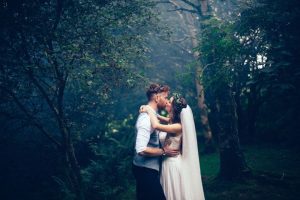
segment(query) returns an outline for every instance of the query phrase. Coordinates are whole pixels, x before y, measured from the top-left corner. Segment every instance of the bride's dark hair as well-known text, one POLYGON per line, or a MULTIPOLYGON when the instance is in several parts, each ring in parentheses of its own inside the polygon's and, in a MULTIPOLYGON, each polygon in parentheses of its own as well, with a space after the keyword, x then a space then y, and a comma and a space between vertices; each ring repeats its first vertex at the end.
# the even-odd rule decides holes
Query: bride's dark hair
POLYGON ((180 123, 181 121, 180 116, 180 112, 181 114, 182 109, 187 107, 187 103, 185 99, 185 98, 181 97, 183 96, 177 93, 174 93, 173 96, 172 107, 173 117, 172 122, 175 123, 180 123))

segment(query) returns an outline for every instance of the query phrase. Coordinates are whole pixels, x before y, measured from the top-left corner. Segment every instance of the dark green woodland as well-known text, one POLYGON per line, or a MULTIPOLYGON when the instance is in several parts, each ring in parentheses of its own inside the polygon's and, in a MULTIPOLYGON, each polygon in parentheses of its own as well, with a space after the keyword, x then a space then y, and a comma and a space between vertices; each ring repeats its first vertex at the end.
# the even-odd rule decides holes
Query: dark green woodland
POLYGON ((207 200, 296 200, 300 194, 300 45, 300 2, 295 0, 63 0, 0 0, 0 200, 135 200, 135 181, 131 169, 135 139, 135 124, 141 104, 147 104, 146 89, 151 83, 168 84, 173 92, 179 92, 186 98, 193 111, 196 127, 204 192, 207 200))

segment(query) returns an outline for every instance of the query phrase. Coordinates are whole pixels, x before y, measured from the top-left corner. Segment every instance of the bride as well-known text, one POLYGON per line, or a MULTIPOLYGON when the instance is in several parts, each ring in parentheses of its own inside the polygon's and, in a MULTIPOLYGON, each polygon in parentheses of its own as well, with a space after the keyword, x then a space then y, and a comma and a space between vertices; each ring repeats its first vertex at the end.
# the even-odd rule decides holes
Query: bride
POLYGON ((140 112, 146 112, 149 114, 151 122, 153 128, 163 132, 160 133, 160 139, 164 147, 170 149, 181 150, 181 154, 176 157, 163 157, 160 180, 167 200, 205 200, 202 184, 199 159, 196 134, 195 126, 192 112, 185 99, 176 93, 166 105, 166 109, 169 114, 169 118, 163 117, 158 115, 148 106, 142 106, 140 112), (167 125, 161 124, 159 120, 167 122, 167 125), (167 134, 162 135, 165 131, 167 134))

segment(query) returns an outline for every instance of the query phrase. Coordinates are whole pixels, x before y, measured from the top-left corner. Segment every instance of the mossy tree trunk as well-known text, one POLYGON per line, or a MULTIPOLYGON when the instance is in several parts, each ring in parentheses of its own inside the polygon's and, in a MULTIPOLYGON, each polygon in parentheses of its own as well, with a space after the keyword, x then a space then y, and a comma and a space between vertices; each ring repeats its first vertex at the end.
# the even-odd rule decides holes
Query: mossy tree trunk
POLYGON ((219 138, 220 162, 220 177, 226 179, 230 179, 242 176, 249 173, 250 171, 247 165, 242 151, 240 145, 238 129, 238 118, 236 110, 237 108, 233 93, 231 87, 225 84, 218 93, 216 99, 217 120, 217 124, 219 132, 218 134, 219 138))
MULTIPOLYGON (((185 0, 174 1, 176 0, 169 0, 175 7, 175 8, 179 8, 182 6, 182 3, 191 8, 191 10, 185 9, 186 12, 180 12, 180 9, 176 12, 179 16, 184 22, 188 28, 188 32, 191 43, 191 48, 194 49, 198 48, 199 44, 198 37, 200 31, 200 27, 198 27, 198 19, 194 16, 201 17, 207 15, 208 8, 208 4, 207 0, 198 1, 194 2, 185 0)), ((208 107, 205 102, 205 95, 203 83, 201 81, 200 77, 203 71, 203 67, 200 61, 200 56, 198 51, 195 51, 193 54, 195 60, 197 61, 195 67, 195 86, 197 94, 198 107, 200 111, 200 121, 202 129, 203 134, 206 139, 206 146, 212 142, 211 137, 212 139, 212 132, 209 124, 208 113, 208 107)))

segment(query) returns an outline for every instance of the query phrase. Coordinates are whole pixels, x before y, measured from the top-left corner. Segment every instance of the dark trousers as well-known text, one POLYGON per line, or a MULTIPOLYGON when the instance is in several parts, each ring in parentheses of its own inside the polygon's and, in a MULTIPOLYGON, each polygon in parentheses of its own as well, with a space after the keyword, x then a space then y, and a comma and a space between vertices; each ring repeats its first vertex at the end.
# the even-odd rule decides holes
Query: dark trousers
POLYGON ((137 200, 165 200, 164 192, 160 183, 159 176, 159 172, 155 170, 143 167, 140 167, 133 165, 133 173, 135 177, 136 181, 136 190, 137 200))

